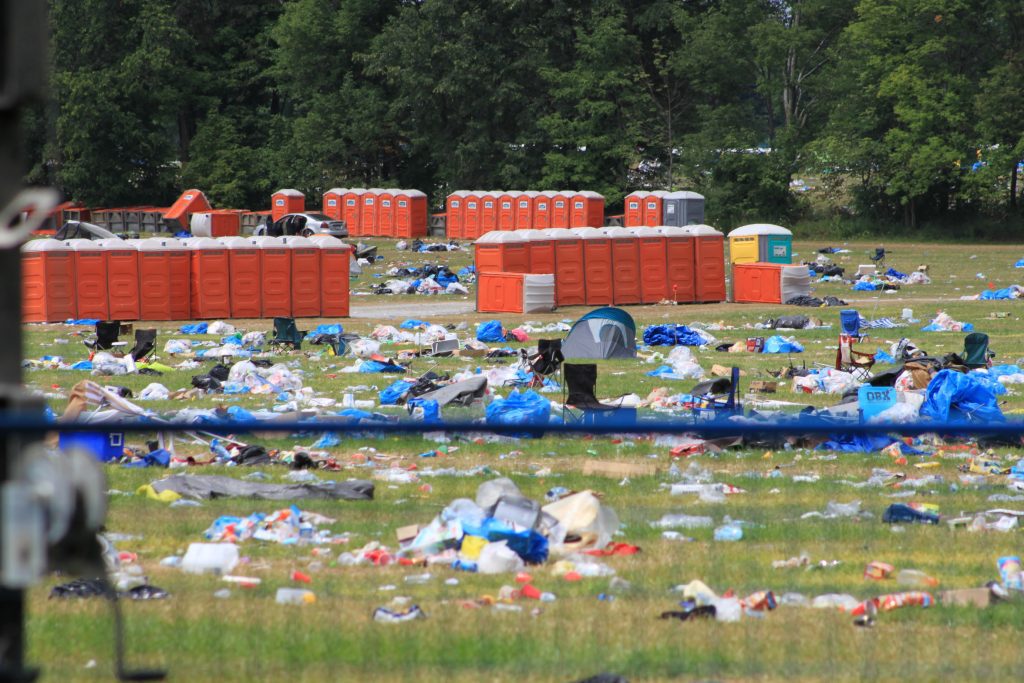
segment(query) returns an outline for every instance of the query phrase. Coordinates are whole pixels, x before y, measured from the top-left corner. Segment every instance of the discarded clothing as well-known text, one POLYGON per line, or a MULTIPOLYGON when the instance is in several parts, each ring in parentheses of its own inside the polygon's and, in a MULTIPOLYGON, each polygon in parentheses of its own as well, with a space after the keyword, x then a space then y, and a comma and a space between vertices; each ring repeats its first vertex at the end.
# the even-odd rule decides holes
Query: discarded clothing
POLYGON ((785 302, 786 305, 791 305, 809 307, 821 307, 844 306, 848 303, 834 296, 828 296, 822 299, 805 295, 792 297, 785 302))
POLYGON ((270 500, 327 499, 357 501, 374 499, 374 484, 369 481, 359 480, 290 484, 276 484, 245 481, 219 475, 200 475, 178 474, 153 482, 151 486, 157 494, 170 491, 184 497, 196 499, 207 499, 225 497, 240 497, 270 500))

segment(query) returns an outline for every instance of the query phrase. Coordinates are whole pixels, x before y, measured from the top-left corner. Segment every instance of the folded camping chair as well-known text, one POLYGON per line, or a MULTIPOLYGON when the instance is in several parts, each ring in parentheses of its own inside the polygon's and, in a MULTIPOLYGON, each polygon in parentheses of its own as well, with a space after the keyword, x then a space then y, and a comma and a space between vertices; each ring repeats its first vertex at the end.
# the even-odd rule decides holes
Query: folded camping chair
POLYGON ((96 332, 96 339, 84 340, 84 344, 93 351, 106 350, 112 349, 119 338, 120 326, 120 321, 98 321, 95 326, 96 332))
POLYGON ((870 375, 870 371, 875 362, 873 354, 853 350, 854 344, 864 338, 860 334, 860 316, 856 310, 849 309, 840 312, 840 333, 835 368, 839 370, 852 373, 859 379, 864 380, 870 375))
POLYGON ((736 413, 740 410, 736 398, 739 389, 740 367, 734 366, 731 371, 731 378, 723 377, 705 381, 696 385, 690 392, 696 400, 692 410, 695 417, 712 419, 736 413))
POLYGON ((306 333, 298 331, 294 318, 278 317, 274 317, 274 337, 268 344, 275 345, 286 344, 297 350, 301 348, 301 343, 306 333))
POLYGON ((982 368, 990 366, 990 359, 995 355, 990 353, 988 348, 989 338, 987 334, 974 332, 967 335, 964 340, 963 365, 970 369, 982 368))
POLYGON ((562 367, 564 380, 563 391, 567 391, 563 404, 563 422, 567 416, 577 423, 587 423, 592 421, 602 413, 609 413, 618 410, 619 406, 610 405, 601 403, 596 397, 597 369, 597 364, 582 364, 564 363, 562 367))
POLYGON ((874 255, 869 256, 870 260, 871 260, 875 263, 877 268, 881 269, 885 267, 886 250, 881 247, 875 249, 874 255))
POLYGON ((534 375, 532 385, 536 387, 542 386, 545 378, 555 375, 560 371, 564 358, 561 349, 562 340, 558 339, 549 340, 541 339, 538 343, 538 352, 528 358, 529 367, 534 375))
POLYGON ((154 351, 157 334, 157 329, 135 329, 135 344, 130 353, 131 357, 136 361, 140 361, 144 359, 154 351))

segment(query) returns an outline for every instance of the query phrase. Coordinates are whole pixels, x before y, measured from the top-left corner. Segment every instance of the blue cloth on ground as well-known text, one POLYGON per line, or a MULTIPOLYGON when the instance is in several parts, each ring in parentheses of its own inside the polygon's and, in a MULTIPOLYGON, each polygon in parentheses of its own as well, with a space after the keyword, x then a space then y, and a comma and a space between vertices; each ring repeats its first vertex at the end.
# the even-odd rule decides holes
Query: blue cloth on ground
POLYGON ((380 392, 379 400, 381 405, 397 405, 399 401, 408 394, 413 384, 404 380, 398 380, 380 392))
POLYGON ((527 390, 523 392, 514 389, 506 399, 497 398, 486 407, 486 423, 491 424, 516 425, 543 425, 548 423, 551 409, 551 405, 549 401, 533 390, 527 390))
POLYGON ((323 324, 319 325, 313 330, 307 333, 304 339, 308 340, 318 335, 335 335, 343 333, 343 326, 340 324, 334 323, 336 324, 323 324))
MULTIPOLYGON (((829 435, 829 440, 818 445, 815 450, 826 450, 856 453, 867 453, 878 452, 897 441, 893 437, 881 435, 871 436, 867 435, 838 433, 829 435)), ((902 445, 904 452, 911 454, 922 453, 902 445)))
POLYGON ((700 346, 705 344, 704 338, 696 331, 684 325, 668 325, 653 325, 646 328, 643 333, 643 343, 654 346, 672 346, 676 345, 689 346, 700 346))
POLYGON ((159 449, 145 454, 142 459, 133 461, 123 464, 123 467, 138 468, 143 468, 152 466, 165 467, 169 467, 171 455, 166 449, 159 449))
POLYGON ((420 328, 424 328, 428 327, 428 323, 424 321, 415 319, 408 319, 401 323, 400 327, 401 329, 412 330, 420 328))
POLYGON ((481 323, 478 327, 476 337, 478 341, 485 342, 505 342, 506 338, 504 334, 502 323, 498 320, 492 320, 481 323))
POLYGON ((979 300, 1007 300, 1013 298, 1012 294, 1015 288, 1008 287, 1003 289, 993 290, 986 290, 979 295, 979 300))
POLYGON ((375 373, 379 372, 388 373, 402 373, 406 371, 403 367, 373 360, 364 360, 359 367, 359 373, 375 373))
POLYGON ((1005 418, 998 406, 995 393, 974 374, 964 374, 947 369, 939 372, 932 378, 926 390, 926 397, 920 412, 922 416, 941 422, 960 421, 989 422, 1005 422, 1005 418))
POLYGON ((762 353, 801 353, 804 349, 802 345, 793 340, 788 340, 780 335, 776 335, 766 339, 763 348, 762 353))
POLYGON ((874 291, 879 288, 874 283, 865 281, 859 281, 852 287, 853 291, 874 291))
POLYGON ((184 325, 179 328, 179 331, 183 334, 206 334, 208 329, 208 323, 204 322, 194 323, 184 325))
POLYGON ((891 267, 886 271, 885 275, 891 277, 899 278, 900 279, 904 279, 908 277, 907 275, 891 267))

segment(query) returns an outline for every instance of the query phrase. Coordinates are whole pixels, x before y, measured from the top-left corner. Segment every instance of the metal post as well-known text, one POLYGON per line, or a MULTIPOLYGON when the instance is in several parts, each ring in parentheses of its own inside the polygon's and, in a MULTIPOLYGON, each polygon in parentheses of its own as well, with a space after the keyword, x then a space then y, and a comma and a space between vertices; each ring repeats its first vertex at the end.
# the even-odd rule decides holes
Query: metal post
MULTIPOLYGON (((47 3, 43 0, 0 0, 0 207, 4 206, 14 197, 22 182, 23 169, 19 133, 19 111, 24 104, 42 96, 45 77, 47 44, 46 11, 47 3)), ((22 339, 21 334, 21 281, 19 248, 0 249, 0 329, 11 331, 0 340, 0 389, 5 397, 14 396, 21 384, 22 339)), ((0 587, 0 681, 33 680, 34 672, 24 670, 25 629, 24 590, 0 587)), ((0 485, 13 475, 19 454, 10 435, 0 435, 8 438, 0 438, 0 485)))

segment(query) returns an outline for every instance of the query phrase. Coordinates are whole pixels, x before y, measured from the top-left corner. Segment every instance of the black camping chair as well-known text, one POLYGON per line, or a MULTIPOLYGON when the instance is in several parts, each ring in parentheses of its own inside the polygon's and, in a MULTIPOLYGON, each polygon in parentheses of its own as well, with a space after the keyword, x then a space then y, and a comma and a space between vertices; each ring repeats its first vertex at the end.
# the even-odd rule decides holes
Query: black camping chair
POLYGON ((129 353, 135 362, 143 360, 154 351, 157 334, 157 329, 135 329, 135 344, 129 353))
POLYGON ((300 350, 305 333, 298 330, 294 318, 278 317, 274 317, 274 338, 268 343, 271 345, 290 345, 293 349, 300 350))
POLYGON ((740 368, 735 366, 731 369, 731 379, 719 378, 703 382, 695 386, 690 393, 694 396, 695 402, 693 413, 696 418, 714 419, 718 417, 739 413, 741 409, 736 399, 739 390, 740 368))
POLYGON ((567 392, 563 402, 563 421, 568 421, 565 417, 571 418, 573 422, 586 424, 594 421, 604 415, 618 411, 621 407, 602 403, 596 398, 597 364, 584 364, 564 363, 562 367, 564 382, 563 392, 567 392))
POLYGON ((538 387, 543 385, 545 378, 558 374, 562 367, 564 359, 561 349, 562 339, 549 340, 541 339, 538 343, 537 353, 527 358, 533 376, 532 386, 538 387))
POLYGON ((115 343, 119 341, 120 325, 120 321, 98 321, 95 326, 96 334, 96 339, 84 340, 83 342, 87 347, 95 351, 112 349, 115 343))
POLYGON ((970 369, 982 368, 988 367, 990 358, 995 357, 989 350, 989 337, 986 333, 974 332, 966 336, 964 342, 963 365, 970 369))
POLYGON ((879 269, 885 268, 886 251, 884 247, 880 247, 875 249, 875 254, 868 257, 874 262, 879 269))

